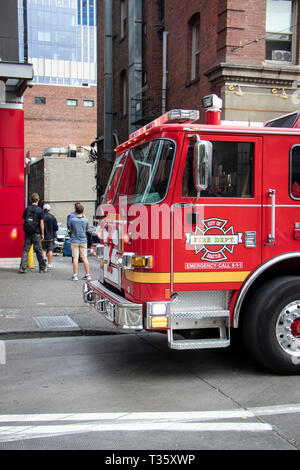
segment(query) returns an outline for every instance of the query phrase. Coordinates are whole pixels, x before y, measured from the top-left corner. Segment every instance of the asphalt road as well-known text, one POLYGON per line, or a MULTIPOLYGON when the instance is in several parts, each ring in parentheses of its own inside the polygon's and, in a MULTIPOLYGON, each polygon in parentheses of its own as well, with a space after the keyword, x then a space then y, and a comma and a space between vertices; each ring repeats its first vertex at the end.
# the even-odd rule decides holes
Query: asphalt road
MULTIPOLYGON (((105 450, 108 456, 120 450, 135 451, 144 450, 168 451, 180 455, 180 450, 196 451, 209 450, 300 450, 300 397, 299 376, 277 376, 263 369, 244 353, 235 349, 192 351, 177 351, 168 349, 165 335, 140 333, 127 335, 89 336, 5 340, 5 363, 0 364, 0 450, 78 450, 105 450)), ((130 467, 137 467, 132 460, 130 467)))

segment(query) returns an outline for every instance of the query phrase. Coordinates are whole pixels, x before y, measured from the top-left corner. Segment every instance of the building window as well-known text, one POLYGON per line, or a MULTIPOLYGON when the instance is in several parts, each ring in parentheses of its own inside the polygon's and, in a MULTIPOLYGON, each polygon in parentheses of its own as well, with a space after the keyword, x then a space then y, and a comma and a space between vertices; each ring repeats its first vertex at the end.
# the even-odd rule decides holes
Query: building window
MULTIPOLYGON (((89 4, 87 0, 77 0, 77 20, 79 25, 84 25, 95 26, 96 24, 96 14, 95 16, 96 8, 96 0, 89 0, 89 4)), ((73 10, 74 9, 74 5, 72 5, 73 10)))
POLYGON ((192 61, 191 78, 192 80, 198 78, 199 78, 199 67, 200 47, 200 25, 198 24, 193 27, 192 32, 192 61))
POLYGON ((189 39, 188 46, 188 79, 192 81, 200 78, 200 64, 199 66, 200 59, 200 14, 196 13, 190 20, 188 24, 189 35, 188 36, 189 39))
POLYGON ((67 99, 67 106, 74 106, 72 107, 76 106, 74 107, 78 106, 78 100, 76 99, 67 99))
POLYGON ((45 105, 46 103, 46 97, 34 97, 34 103, 37 104, 45 105))
POLYGON ((50 32, 48 31, 38 31, 37 36, 38 41, 41 42, 50 42, 51 40, 50 32))
POLYGON ((295 2, 292 0, 267 0, 266 19, 266 59, 275 61, 292 62, 293 58, 292 56, 293 40, 293 32, 296 30, 293 19, 295 17, 293 9, 294 11, 295 2))
POLYGON ((83 106, 86 107, 94 107, 94 100, 83 100, 83 106))
POLYGON ((165 0, 158 0, 158 16, 159 24, 162 25, 164 24, 165 8, 165 0))
POLYGON ((121 0, 120 9, 121 7, 121 16, 120 14, 121 22, 121 36, 120 34, 121 39, 125 37, 127 30, 127 0, 121 0))
MULTIPOLYGON (((94 4, 94 0, 90 0, 89 5, 89 24, 90 26, 94 26, 95 25, 94 14, 95 7, 94 4)), ((95 2, 96 4, 96 1, 95 2)))

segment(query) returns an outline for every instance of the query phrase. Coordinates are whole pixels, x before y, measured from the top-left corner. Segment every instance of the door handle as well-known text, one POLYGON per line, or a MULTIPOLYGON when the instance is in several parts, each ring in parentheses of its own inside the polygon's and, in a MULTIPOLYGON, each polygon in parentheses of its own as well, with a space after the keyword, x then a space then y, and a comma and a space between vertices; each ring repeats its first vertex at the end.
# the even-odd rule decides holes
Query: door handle
POLYGON ((269 189, 268 192, 268 197, 272 198, 271 199, 271 232, 268 236, 268 244, 270 244, 272 246, 276 245, 275 244, 275 216, 276 208, 275 204, 276 196, 276 190, 272 189, 269 189))

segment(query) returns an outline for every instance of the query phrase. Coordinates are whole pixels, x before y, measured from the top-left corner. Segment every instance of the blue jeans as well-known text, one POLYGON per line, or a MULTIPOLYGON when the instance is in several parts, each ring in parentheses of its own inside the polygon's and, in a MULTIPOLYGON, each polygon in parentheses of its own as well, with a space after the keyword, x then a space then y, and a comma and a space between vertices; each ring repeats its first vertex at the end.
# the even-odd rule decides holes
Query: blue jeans
POLYGON ((28 260, 28 256, 32 243, 33 247, 36 254, 39 265, 39 269, 40 271, 44 271, 46 267, 46 263, 44 259, 43 260, 42 249, 41 236, 39 233, 35 233, 31 235, 25 233, 25 237, 23 249, 20 266, 20 269, 25 269, 27 268, 28 260))

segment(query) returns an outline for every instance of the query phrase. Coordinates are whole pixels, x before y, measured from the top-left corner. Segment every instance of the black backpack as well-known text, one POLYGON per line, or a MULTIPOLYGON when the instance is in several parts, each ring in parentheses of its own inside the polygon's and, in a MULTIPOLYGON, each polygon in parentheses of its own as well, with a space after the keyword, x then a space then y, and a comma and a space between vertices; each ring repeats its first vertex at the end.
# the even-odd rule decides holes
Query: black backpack
POLYGON ((24 220, 24 232, 31 235, 35 233, 37 228, 39 224, 39 217, 37 211, 32 207, 28 207, 26 213, 24 220))

